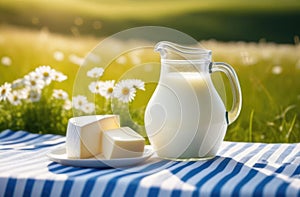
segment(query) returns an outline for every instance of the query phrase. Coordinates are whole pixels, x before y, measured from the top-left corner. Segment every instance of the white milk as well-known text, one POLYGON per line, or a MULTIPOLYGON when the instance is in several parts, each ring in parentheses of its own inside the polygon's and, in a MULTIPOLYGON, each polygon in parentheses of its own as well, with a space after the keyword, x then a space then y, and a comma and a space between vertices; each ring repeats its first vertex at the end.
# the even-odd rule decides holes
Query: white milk
POLYGON ((145 123, 147 134, 154 149, 160 157, 179 159, 185 159, 210 157, 215 155, 224 137, 227 128, 226 117, 226 109, 221 99, 213 86, 209 73, 187 72, 165 73, 161 79, 150 101, 149 101, 145 115, 145 123))

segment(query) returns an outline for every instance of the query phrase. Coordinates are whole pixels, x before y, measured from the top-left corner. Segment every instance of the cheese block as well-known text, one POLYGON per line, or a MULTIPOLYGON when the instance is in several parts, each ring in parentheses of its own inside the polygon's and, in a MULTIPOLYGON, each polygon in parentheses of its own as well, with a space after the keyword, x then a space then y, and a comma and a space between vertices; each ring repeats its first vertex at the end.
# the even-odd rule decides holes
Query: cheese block
POLYGON ((144 151, 145 141, 143 137, 130 128, 128 127, 120 127, 120 128, 109 130, 107 130, 103 132, 102 145, 103 155, 106 159, 125 158, 138 157, 142 156, 144 151))
POLYGON ((119 116, 115 115, 92 115, 90 116, 86 116, 74 117, 70 119, 69 118, 66 136, 66 153, 69 158, 87 158, 92 157, 101 153, 102 153, 102 144, 101 146, 102 138, 102 134, 103 130, 107 130, 116 128, 120 127, 120 123, 119 116))

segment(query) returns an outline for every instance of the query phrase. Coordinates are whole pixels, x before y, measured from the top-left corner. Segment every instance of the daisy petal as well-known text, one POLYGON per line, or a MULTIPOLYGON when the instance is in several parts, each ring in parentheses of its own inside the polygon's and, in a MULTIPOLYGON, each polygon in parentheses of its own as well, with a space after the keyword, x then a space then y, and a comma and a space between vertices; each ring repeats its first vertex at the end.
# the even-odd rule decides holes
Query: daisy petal
POLYGON ((122 80, 115 86, 114 93, 114 97, 115 97, 119 100, 125 103, 127 103, 133 101, 136 93, 136 89, 132 87, 130 81, 126 80, 122 80))
POLYGON ((0 101, 4 100, 5 101, 11 93, 11 84, 6 82, 7 83, 5 83, 1 86, 0 87, 0 101))
POLYGON ((115 82, 114 80, 107 80, 109 81, 101 82, 100 83, 100 88, 99 92, 101 96, 105 97, 107 99, 113 98, 114 94, 114 90, 115 82))
POLYGON ((98 78, 102 76, 104 71, 104 69, 100 67, 96 67, 92 69, 87 72, 87 76, 93 78, 98 78))

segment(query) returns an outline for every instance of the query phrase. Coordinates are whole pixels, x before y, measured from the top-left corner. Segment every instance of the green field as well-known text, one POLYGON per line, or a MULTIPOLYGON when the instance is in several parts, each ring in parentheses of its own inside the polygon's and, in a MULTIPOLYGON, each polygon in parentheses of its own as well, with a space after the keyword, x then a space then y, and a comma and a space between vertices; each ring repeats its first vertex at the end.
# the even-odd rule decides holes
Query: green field
MULTIPOLYGON (((86 55, 105 37, 127 28, 145 25, 159 25, 175 28, 196 38, 206 48, 213 50, 213 61, 223 61, 233 65, 239 77, 243 94, 243 107, 239 119, 230 126, 226 135, 226 140, 239 141, 284 142, 300 142, 300 47, 299 43, 300 27, 300 3, 296 1, 255 1, 245 4, 240 1, 230 0, 225 2, 218 0, 205 2, 201 1, 123 1, 65 0, 67 1, 0 1, 0 59, 8 56, 11 60, 9 66, 0 61, 0 85, 6 82, 10 82, 21 77, 41 65, 49 65, 67 75, 68 79, 61 83, 54 84, 49 88, 61 88, 65 90, 71 95, 74 82, 79 66, 74 60, 82 58, 86 55), (63 55, 63 59, 57 60, 54 55, 58 52, 63 55), (276 41, 276 44, 268 41, 276 41)), ((60 110, 53 112, 57 117, 33 126, 31 122, 38 118, 50 115, 45 113, 52 112, 50 108, 43 109, 44 103, 38 106, 37 116, 28 117, 26 127, 18 127, 18 123, 15 119, 25 117, 18 111, 0 102, 0 128, 25 129, 35 132, 47 132, 64 134, 66 119, 71 113, 60 114, 60 110), (8 113, 11 119, 5 119, 8 113)), ((148 92, 139 95, 132 107, 142 107, 146 104, 141 104, 141 97, 146 96, 153 91, 153 87, 148 86, 148 92)), ((154 53, 141 56, 141 61, 147 62, 150 58, 159 61, 154 53)), ((139 114, 134 117, 139 123, 142 119, 139 114)), ((130 60, 125 67, 132 68, 130 60)), ((26 114, 33 113, 33 109, 26 114)))
POLYGON ((293 37, 299 35, 300 29, 300 3, 296 0, 253 0, 249 2, 237 0, 228 0, 230 1, 216 0, 207 1, 199 0, 191 0, 185 1, 179 0, 171 1, 173 0, 161 1, 155 0, 151 1, 113 0, 114 1, 104 0, 100 1, 94 0, 67 0, 63 1, 55 0, 43 0, 11 1, 5 0, 0 2, 0 23, 5 24, 12 24, 24 27, 37 29, 46 28, 51 32, 55 32, 69 35, 72 34, 76 36, 83 35, 93 35, 98 37, 109 36, 122 30, 129 28, 140 26, 150 25, 171 27, 188 34, 198 40, 204 40, 213 38, 225 41, 237 41, 241 40, 246 41, 256 41, 263 39, 284 43, 294 43, 293 37))

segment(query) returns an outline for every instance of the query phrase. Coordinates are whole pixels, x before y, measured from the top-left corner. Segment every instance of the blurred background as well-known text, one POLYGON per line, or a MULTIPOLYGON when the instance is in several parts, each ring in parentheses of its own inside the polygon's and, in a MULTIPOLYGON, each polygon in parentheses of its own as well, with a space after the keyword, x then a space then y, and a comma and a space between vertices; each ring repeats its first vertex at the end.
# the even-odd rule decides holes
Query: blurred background
MULTIPOLYGON (((0 86, 6 82, 11 83, 15 80, 22 77, 40 65, 48 65, 66 75, 68 79, 60 83, 51 85, 51 89, 63 89, 71 96, 74 81, 78 70, 86 55, 103 39, 113 34, 129 28, 144 26, 162 26, 172 28, 188 34, 198 41, 206 48, 213 50, 213 60, 227 62, 233 66, 239 77, 243 93, 243 108, 239 119, 230 126, 225 140, 240 141, 281 142, 300 142, 300 46, 299 42, 300 30, 300 0, 254 0, 250 1, 230 0, 167 0, 163 1, 153 0, 140 1, 132 0, 1 0, 0 6, 0 86)), ((36 116, 29 118, 27 113, 35 113, 36 109, 23 113, 28 108, 12 106, 7 102, 0 101, 0 130, 10 128, 15 130, 22 129, 34 132, 64 134, 67 119, 71 116, 71 112, 45 110, 40 105, 36 116), (43 116, 44 113, 52 113, 57 118, 52 118, 48 121, 36 121, 37 117, 43 116), (31 122, 41 122, 35 125, 31 122)), ((141 63, 144 57, 137 57, 127 57, 126 66, 130 67, 139 58, 141 63)), ((136 121, 142 122, 144 112, 140 112, 136 121)), ((153 54, 153 59, 159 61, 158 56, 153 54)), ((148 95, 152 93, 155 88, 151 87, 148 95)), ((112 46, 106 50, 111 50, 116 46, 112 46)))

